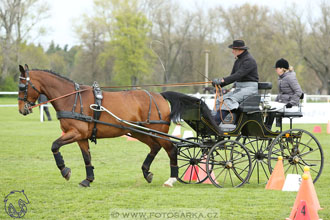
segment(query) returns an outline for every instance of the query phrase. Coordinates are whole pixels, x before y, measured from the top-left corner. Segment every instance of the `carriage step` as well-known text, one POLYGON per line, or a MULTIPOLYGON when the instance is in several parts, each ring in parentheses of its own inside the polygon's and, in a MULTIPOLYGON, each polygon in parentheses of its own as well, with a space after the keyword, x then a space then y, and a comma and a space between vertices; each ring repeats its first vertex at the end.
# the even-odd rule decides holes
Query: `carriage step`
POLYGON ((193 144, 189 143, 179 143, 175 145, 179 148, 182 147, 192 146, 191 145, 193 144))

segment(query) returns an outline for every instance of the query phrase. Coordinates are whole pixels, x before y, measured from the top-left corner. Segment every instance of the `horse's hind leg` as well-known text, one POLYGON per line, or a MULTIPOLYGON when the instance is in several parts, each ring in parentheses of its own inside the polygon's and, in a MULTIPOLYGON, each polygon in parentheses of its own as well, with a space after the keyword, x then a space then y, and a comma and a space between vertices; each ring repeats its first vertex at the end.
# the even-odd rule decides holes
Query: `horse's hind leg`
POLYGON ((177 156, 177 149, 175 145, 172 142, 164 140, 161 140, 161 144, 167 153, 170 159, 170 170, 171 172, 170 177, 164 184, 164 186, 169 187, 173 187, 173 184, 177 181, 178 175, 177 156))
POLYGON ((138 139, 141 141, 145 143, 149 146, 151 150, 149 154, 147 156, 142 166, 142 168, 143 174, 146 180, 150 183, 152 180, 153 175, 150 171, 149 173, 150 166, 153 160, 161 148, 162 147, 165 149, 170 159, 170 165, 171 173, 170 177, 164 184, 164 186, 171 187, 173 187, 173 185, 177 180, 178 175, 177 156, 177 149, 173 144, 172 142, 165 140, 157 138, 150 137, 146 137, 143 139, 138 139))
POLYGON ((82 181, 79 185, 83 187, 89 187, 91 182, 93 182, 94 178, 94 174, 93 170, 94 168, 91 163, 91 155, 90 153, 88 140, 84 140, 80 141, 77 141, 81 150, 85 165, 86 171, 86 179, 82 181))
MULTIPOLYGON (((143 163, 142 168, 143 175, 147 182, 150 183, 152 182, 153 177, 153 173, 151 172, 149 172, 151 164, 153 161, 155 157, 161 148, 161 147, 158 142, 153 141, 149 144, 148 144, 150 148, 150 152, 147 156, 143 163)), ((150 139, 152 139, 151 137, 150 139)))
POLYGON ((133 137, 136 138, 142 142, 146 144, 150 147, 150 151, 143 163, 141 168, 144 177, 148 183, 151 183, 153 178, 153 173, 151 172, 149 172, 151 164, 153 161, 155 157, 161 148, 161 145, 153 138, 149 136, 137 134, 135 133, 133 137))

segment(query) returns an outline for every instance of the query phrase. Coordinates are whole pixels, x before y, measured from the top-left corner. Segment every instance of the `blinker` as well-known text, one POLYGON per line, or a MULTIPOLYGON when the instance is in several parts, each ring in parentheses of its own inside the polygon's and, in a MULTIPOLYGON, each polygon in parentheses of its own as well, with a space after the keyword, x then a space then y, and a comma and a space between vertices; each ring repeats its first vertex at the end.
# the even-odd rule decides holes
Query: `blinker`
POLYGON ((26 85, 21 83, 19 85, 19 91, 20 91, 24 92, 26 89, 26 85))

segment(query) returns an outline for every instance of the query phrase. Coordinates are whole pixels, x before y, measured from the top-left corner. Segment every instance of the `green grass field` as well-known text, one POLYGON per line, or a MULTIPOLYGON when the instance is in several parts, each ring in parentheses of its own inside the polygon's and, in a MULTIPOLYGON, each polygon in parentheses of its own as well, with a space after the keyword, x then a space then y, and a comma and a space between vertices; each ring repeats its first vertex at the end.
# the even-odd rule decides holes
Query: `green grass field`
MULTIPOLYGON (((149 185, 144 179, 140 168, 150 148, 140 142, 128 141, 124 137, 99 140, 97 145, 91 144, 92 161, 95 168, 95 179, 90 188, 84 188, 78 187, 78 183, 85 178, 85 171, 84 164, 79 147, 76 143, 61 147, 61 149, 66 165, 72 169, 72 175, 69 182, 64 179, 57 168, 51 150, 51 143, 62 134, 57 120, 49 122, 39 123, 39 110, 34 110, 33 114, 25 117, 19 114, 16 107, 1 107, 0 112, 1 143, 0 152, 0 219, 10 219, 4 208, 3 198, 13 190, 24 190, 30 202, 27 206, 28 210, 23 219, 111 219, 113 211, 127 209, 132 211, 148 210, 152 212, 169 212, 173 210, 180 210, 201 212, 216 211, 218 219, 229 219, 233 220, 246 219, 250 220, 261 219, 284 219, 289 216, 296 196, 296 192, 269 191, 264 189, 265 184, 249 183, 240 188, 225 188, 221 189, 208 184, 192 185, 187 185, 177 182, 174 188, 165 188, 161 185, 168 179, 170 171, 169 166, 169 160, 164 150, 159 152, 150 169, 154 174, 153 182, 149 185)), ((323 134, 314 134, 323 146, 325 162, 322 175, 315 185, 320 203, 324 209, 318 212, 321 219, 330 219, 330 206, 329 187, 330 183, 329 156, 330 134, 325 133, 326 125, 322 125, 323 134)), ((314 125, 296 125, 295 127, 312 131, 314 125)), ((13 100, 9 98, 1 99, 0 104, 9 104, 13 100)), ((157 215, 150 219, 161 219, 157 215)), ((207 219, 211 219, 216 215, 210 215, 207 219)), ((55 117, 54 111, 51 116, 55 117)))

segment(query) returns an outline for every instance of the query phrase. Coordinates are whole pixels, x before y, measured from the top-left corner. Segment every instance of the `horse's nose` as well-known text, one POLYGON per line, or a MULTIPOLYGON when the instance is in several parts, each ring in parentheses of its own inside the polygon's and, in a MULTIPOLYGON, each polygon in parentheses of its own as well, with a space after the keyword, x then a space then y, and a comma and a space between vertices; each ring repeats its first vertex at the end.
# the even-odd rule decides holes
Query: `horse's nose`
POLYGON ((19 109, 19 113, 25 116, 26 114, 27 116, 27 112, 23 109, 24 110, 19 109))

